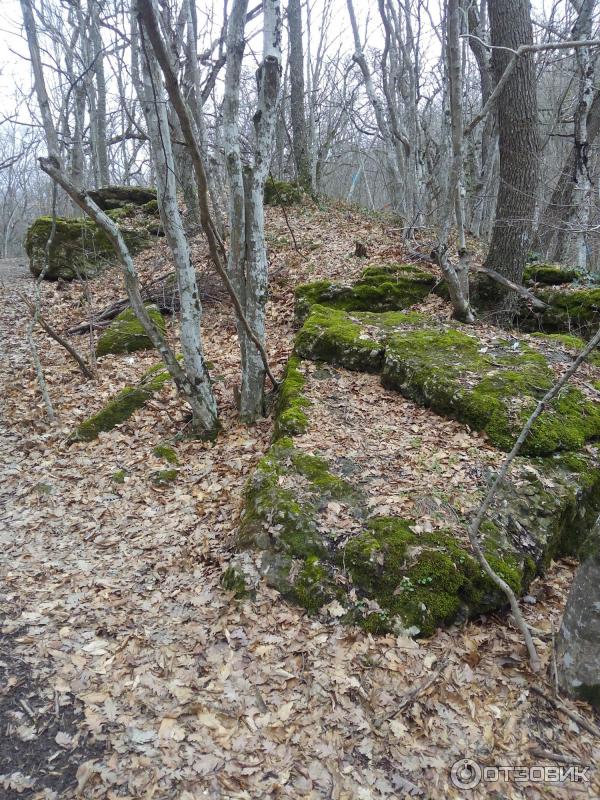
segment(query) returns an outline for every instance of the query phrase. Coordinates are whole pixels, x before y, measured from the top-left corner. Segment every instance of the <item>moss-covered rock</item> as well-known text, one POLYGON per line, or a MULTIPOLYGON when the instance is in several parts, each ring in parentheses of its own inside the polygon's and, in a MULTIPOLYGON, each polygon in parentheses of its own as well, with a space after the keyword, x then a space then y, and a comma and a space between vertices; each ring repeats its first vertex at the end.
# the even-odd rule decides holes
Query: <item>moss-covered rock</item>
MULTIPOLYGON (((474 557, 450 535, 442 532, 417 535, 412 530, 413 521, 396 518, 373 518, 364 532, 350 540, 339 557, 352 576, 355 587, 369 598, 376 600, 382 610, 377 615, 378 627, 392 629, 399 626, 427 636, 432 634, 438 627, 503 606, 507 599, 483 571, 474 557)), ((494 548, 487 556, 493 567, 518 594, 528 588, 524 581, 525 571, 512 554, 504 554, 494 548)), ((373 630, 374 619, 368 615, 365 622, 373 630)))
POLYGON ((372 266, 365 269, 358 281, 350 285, 334 284, 328 281, 320 281, 299 286, 295 292, 295 313, 297 322, 302 322, 308 314, 312 305, 317 304, 341 310, 379 312, 401 310, 421 301, 431 292, 435 284, 435 276, 412 264, 390 264, 383 266, 372 266))
MULTIPOLYGON (((322 459, 295 449, 290 440, 280 440, 260 463, 248 489, 238 546, 262 552, 261 573, 284 596, 314 613, 330 601, 336 600, 347 610, 342 622, 362 625, 373 633, 401 630, 428 636, 437 628, 506 606, 506 597, 484 573, 468 546, 449 532, 419 533, 414 520, 376 516, 361 524, 368 514, 362 495, 350 483, 335 476, 322 459), (349 533, 346 525, 341 532, 324 525, 320 511, 332 497, 349 506, 361 530, 349 533)), ((578 554, 600 510, 600 469, 596 453, 532 459, 518 458, 509 480, 500 490, 480 531, 480 542, 490 565, 519 595, 525 592, 534 576, 542 574, 552 557, 578 554)))
MULTIPOLYGON (((127 308, 119 314, 107 329, 101 335, 98 341, 96 351, 97 355, 101 356, 111 353, 121 353, 153 348, 153 344, 145 332, 142 325, 131 308, 127 308)), ((164 335, 166 329, 165 320, 157 307, 152 305, 146 307, 151 318, 164 335)))
POLYGON ((360 322, 345 312, 324 306, 315 305, 296 337, 295 344, 295 351, 300 357, 325 361, 329 363, 342 365, 348 368, 368 372, 379 372, 383 364, 384 349, 381 343, 366 334, 360 322))
POLYGON ((137 409, 142 408, 151 397, 162 388, 170 378, 169 374, 162 364, 157 364, 146 372, 137 386, 127 386, 116 394, 101 410, 84 421, 74 430, 68 438, 68 443, 79 441, 90 441, 96 438, 100 432, 110 431, 117 425, 127 420, 137 409))
POLYGON ((305 197, 302 187, 298 184, 281 180, 277 180, 270 176, 266 180, 264 192, 264 201, 266 205, 273 205, 288 206, 301 203, 305 197))
MULTIPOLYGON (((549 332, 572 332, 587 336, 594 332, 600 324, 600 287, 585 287, 563 292, 558 289, 545 289, 539 290, 535 293, 540 299, 547 303, 548 307, 536 320, 543 330, 549 332)), ((523 318, 524 327, 530 327, 537 322, 532 322, 529 318, 523 318)))
MULTIPOLYGON (((96 226, 94 222, 87 218, 66 218, 58 217, 56 221, 56 227, 52 245, 49 252, 49 265, 44 277, 49 280, 83 278, 94 276, 106 266, 116 260, 114 249, 105 233, 96 226)), ((37 218, 28 229, 25 240, 25 247, 30 263, 30 271, 36 278, 44 269, 46 261, 46 246, 52 230, 52 218, 47 216, 37 218)), ((151 238, 145 230, 121 226, 121 230, 127 245, 132 253, 136 253, 151 244, 151 238)))
MULTIPOLYGON (((157 204, 157 195, 156 189, 151 187, 112 185, 87 192, 89 195, 100 208, 104 210, 120 209, 126 206, 134 206, 143 207, 148 210, 147 205, 151 203, 157 204)), ((154 207, 157 211, 157 205, 154 207)))
POLYGON ((580 270, 576 268, 571 268, 558 264, 534 263, 530 263, 525 268, 523 275, 524 282, 531 283, 543 284, 552 286, 572 283, 584 277, 584 273, 580 270))
MULTIPOLYGON (((435 411, 467 423, 476 430, 485 431, 493 445, 508 451, 539 400, 554 383, 554 375, 545 357, 523 343, 498 342, 493 349, 483 348, 479 339, 456 329, 426 330, 394 334, 387 339, 382 381, 386 387, 398 390, 405 396, 431 408, 435 411)), ((567 387, 536 422, 522 449, 523 454, 547 455, 560 450, 578 450, 588 441, 600 436, 600 406, 590 401, 577 388, 567 387)))
POLYGON ((305 410, 311 404, 302 392, 306 381, 300 369, 300 360, 293 355, 289 360, 279 390, 277 405, 275 414, 274 439, 298 435, 306 431, 308 424, 308 420, 305 410))

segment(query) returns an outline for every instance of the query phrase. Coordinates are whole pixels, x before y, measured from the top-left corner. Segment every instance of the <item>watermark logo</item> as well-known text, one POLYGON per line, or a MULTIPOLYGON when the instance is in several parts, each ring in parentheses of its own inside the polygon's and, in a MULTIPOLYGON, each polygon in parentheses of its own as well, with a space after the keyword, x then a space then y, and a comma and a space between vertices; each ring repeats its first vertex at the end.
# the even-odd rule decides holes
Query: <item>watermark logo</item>
POLYGON ((465 790, 472 789, 483 782, 548 783, 558 784, 571 783, 588 783, 590 766, 573 765, 559 766, 537 765, 528 766, 516 765, 501 765, 483 766, 471 758, 462 758, 453 764, 451 770, 451 782, 457 788, 465 790))

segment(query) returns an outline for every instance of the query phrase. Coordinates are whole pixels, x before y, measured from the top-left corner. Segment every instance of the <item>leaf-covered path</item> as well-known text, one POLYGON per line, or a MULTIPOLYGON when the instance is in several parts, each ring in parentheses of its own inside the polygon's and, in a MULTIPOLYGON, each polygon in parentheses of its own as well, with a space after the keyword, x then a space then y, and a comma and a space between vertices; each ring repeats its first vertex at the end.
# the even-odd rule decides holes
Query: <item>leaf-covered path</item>
MULTIPOLYGON (((71 427, 156 358, 150 354, 133 362, 125 355, 114 359, 96 384, 84 383, 56 345, 39 338, 51 394, 57 405, 58 423, 46 426, 23 333, 26 321, 19 291, 29 279, 13 274, 0 286, 0 397, 2 403, 0 509, 0 791, 2 798, 198 800, 202 798, 398 798, 414 793, 433 798, 458 798, 465 795, 450 784, 450 766, 468 754, 485 763, 535 763, 534 749, 543 747, 587 764, 600 761, 599 742, 530 692, 520 636, 498 618, 443 632, 420 642, 393 636, 373 638, 361 631, 337 626, 333 608, 330 625, 319 622, 283 602, 275 591, 261 586, 254 600, 236 601, 219 583, 229 559, 230 537, 238 522, 243 484, 270 439, 269 421, 249 430, 238 424, 229 392, 237 369, 233 328, 228 310, 210 309, 206 318, 206 346, 220 394, 223 431, 214 446, 188 441, 175 444, 180 466, 175 483, 156 487, 151 473, 165 466, 153 449, 181 429, 183 411, 169 389, 126 424, 90 444, 65 445, 71 427), (118 470, 125 470, 125 483, 113 480, 118 470)), ((546 587, 534 586, 535 604, 525 608, 530 622, 549 631, 558 624, 572 570, 557 564, 546 587)), ((512 785, 498 786, 504 798, 569 797, 574 789, 512 785)), ((58 287, 46 287, 46 308, 66 302, 58 287)), ((597 776, 577 796, 598 797, 597 776)), ((271 310, 271 324, 285 316, 277 300, 271 310)), ((547 663, 550 656, 550 635, 539 644, 547 663)), ((490 785, 475 790, 473 797, 489 797, 490 785)))

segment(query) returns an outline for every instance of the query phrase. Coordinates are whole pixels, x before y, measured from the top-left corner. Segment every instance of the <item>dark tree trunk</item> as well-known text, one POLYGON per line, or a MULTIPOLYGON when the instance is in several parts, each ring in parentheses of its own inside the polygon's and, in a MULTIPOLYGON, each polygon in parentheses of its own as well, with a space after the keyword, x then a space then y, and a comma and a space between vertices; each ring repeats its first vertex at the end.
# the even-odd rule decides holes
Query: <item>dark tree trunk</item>
MULTIPOLYGON (((536 80, 533 55, 529 53, 522 56, 497 101, 500 162, 500 181, 495 220, 486 266, 517 283, 521 283, 523 271, 530 244, 536 201, 539 150, 537 124, 536 80)), ((494 0, 489 6, 491 42, 494 47, 517 49, 520 45, 533 43, 529 0, 494 0)), ((502 320, 509 322, 518 296, 503 289, 497 298, 497 307, 502 320)), ((492 69, 495 81, 499 81, 512 54, 506 49, 494 49, 492 59, 492 69)))
POLYGON ((293 155, 296 167, 298 183, 306 190, 310 192, 311 188, 311 175, 307 141, 307 130, 304 103, 304 70, 301 5, 301 0, 289 0, 288 7, 289 40, 290 54, 289 70, 290 80, 290 95, 293 155))

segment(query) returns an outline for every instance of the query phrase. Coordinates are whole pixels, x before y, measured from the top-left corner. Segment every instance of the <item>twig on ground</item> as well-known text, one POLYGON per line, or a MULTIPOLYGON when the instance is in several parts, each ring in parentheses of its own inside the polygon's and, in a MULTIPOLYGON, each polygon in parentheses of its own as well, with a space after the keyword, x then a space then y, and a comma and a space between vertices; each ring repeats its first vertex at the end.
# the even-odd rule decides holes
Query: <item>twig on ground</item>
POLYGON ((530 685, 530 690, 556 708, 559 712, 563 713, 578 725, 583 728, 600 740, 600 729, 594 724, 575 712, 571 710, 563 703, 558 699, 552 696, 547 689, 542 688, 535 685, 530 685))
MULTIPOLYGON (((86 379, 95 379, 95 374, 92 368, 87 364, 85 360, 73 346, 56 331, 38 311, 36 315, 36 320, 46 333, 69 353, 78 365, 80 370, 86 379)), ((31 300, 24 295, 20 295, 33 316, 35 313, 35 307, 31 300)))

